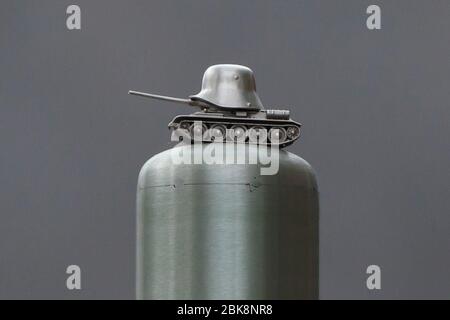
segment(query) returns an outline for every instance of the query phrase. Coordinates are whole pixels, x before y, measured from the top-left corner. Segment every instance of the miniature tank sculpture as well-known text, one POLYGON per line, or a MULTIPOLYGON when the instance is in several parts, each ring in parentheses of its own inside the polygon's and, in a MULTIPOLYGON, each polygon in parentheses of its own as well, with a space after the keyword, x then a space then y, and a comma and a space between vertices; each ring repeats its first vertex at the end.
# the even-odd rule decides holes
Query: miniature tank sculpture
POLYGON ((210 66, 204 74, 201 91, 197 94, 184 99, 145 93, 136 91, 129 91, 129 94, 150 98, 187 104, 191 106, 200 108, 202 110, 192 114, 176 116, 169 124, 169 128, 182 134, 182 138, 193 141, 200 140, 204 142, 210 142, 214 140, 231 141, 242 143, 269 144, 275 144, 284 147, 290 145, 299 138, 301 124, 290 119, 290 114, 289 110, 264 109, 263 105, 256 92, 255 78, 251 69, 238 65, 225 64, 210 66))

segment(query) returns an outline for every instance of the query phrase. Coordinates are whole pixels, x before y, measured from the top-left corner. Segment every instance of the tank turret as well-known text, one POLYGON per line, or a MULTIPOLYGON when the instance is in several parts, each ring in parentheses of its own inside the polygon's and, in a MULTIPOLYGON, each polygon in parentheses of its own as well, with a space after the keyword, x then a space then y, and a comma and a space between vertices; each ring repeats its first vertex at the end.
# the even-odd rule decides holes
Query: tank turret
POLYGON ((283 147, 290 145, 299 138, 301 124, 290 119, 290 110, 265 109, 256 92, 255 79, 252 70, 244 66, 228 64, 210 66, 204 73, 201 90, 198 94, 190 96, 186 99, 151 94, 130 90, 129 94, 186 104, 200 109, 201 110, 188 115, 178 115, 168 125, 170 129, 176 131, 181 138, 193 141, 199 140, 203 142, 221 141, 242 143, 265 144, 271 144, 283 147))

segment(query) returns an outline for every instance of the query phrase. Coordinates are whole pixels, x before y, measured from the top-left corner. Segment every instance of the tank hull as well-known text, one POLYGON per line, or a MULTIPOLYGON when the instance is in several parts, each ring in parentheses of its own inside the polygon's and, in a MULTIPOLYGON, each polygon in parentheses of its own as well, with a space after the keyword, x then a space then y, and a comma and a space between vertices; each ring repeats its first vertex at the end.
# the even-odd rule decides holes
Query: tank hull
MULTIPOLYGON (((173 164, 173 152, 204 152, 204 147, 193 151, 192 146, 182 146, 165 151, 148 160, 141 170, 138 181, 137 202, 137 272, 136 285, 137 299, 318 299, 318 223, 319 213, 317 184, 311 166, 301 158, 286 151, 279 150, 279 172, 275 175, 261 175, 260 165, 240 164, 173 164)), ((246 152, 253 153, 259 151, 257 146, 247 145, 246 152)))

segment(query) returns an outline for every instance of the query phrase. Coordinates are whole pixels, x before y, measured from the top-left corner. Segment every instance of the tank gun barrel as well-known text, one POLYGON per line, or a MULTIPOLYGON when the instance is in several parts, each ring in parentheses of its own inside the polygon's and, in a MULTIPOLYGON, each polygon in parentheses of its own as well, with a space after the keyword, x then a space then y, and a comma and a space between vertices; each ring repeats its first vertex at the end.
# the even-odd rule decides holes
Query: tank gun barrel
POLYGON ((130 90, 129 89, 128 94, 133 95, 160 100, 167 101, 176 102, 185 104, 196 107, 204 107, 204 105, 196 101, 194 101, 190 99, 185 99, 166 96, 153 94, 146 93, 137 91, 130 90))

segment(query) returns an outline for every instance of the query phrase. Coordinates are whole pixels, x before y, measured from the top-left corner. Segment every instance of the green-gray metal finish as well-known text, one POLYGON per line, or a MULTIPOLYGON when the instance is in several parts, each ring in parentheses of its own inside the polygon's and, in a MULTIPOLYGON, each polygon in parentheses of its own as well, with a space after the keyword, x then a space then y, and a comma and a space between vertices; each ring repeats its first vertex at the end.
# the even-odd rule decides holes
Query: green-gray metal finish
MULTIPOLYGON (((260 175, 260 165, 239 164, 173 164, 172 157, 175 152, 190 152, 192 146, 181 146, 159 153, 146 162, 139 175, 137 198, 137 299, 318 299, 318 192, 315 177, 311 166, 301 158, 284 150, 279 150, 279 172, 275 175, 260 175)), ((259 146, 247 145, 247 152, 256 153, 259 146)), ((204 147, 192 152, 203 152, 204 147)))

